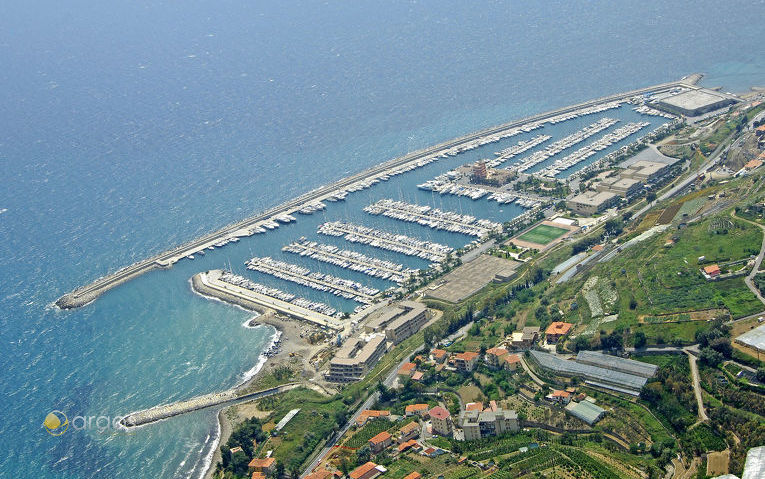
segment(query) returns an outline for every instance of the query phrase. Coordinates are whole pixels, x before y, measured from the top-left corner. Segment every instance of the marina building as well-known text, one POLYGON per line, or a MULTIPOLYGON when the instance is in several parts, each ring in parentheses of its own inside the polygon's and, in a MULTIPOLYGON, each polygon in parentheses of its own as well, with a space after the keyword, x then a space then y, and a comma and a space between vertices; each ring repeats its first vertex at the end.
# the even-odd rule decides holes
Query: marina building
POLYGON ((634 178, 624 178, 620 176, 611 178, 607 178, 595 185, 596 191, 603 192, 607 192, 615 194, 621 197, 630 197, 640 192, 644 183, 634 178))
POLYGON ((628 165, 620 175, 621 178, 632 179, 645 183, 654 182, 667 174, 671 168, 671 164, 664 163, 645 160, 641 160, 628 165))
POLYGON ((475 410, 464 412, 461 419, 461 424, 464 434, 465 441, 471 441, 493 436, 500 435, 510 432, 517 432, 519 429, 519 422, 518 417, 515 411, 498 408, 494 410, 479 411, 475 410))
POLYGON ((410 301, 405 301, 385 307, 373 313, 370 319, 364 327, 367 332, 384 332, 387 339, 395 345, 406 339, 416 332, 427 322, 426 307, 421 303, 410 301))
POLYGON ((366 339, 362 337, 349 339, 338 351, 335 356, 330 362, 330 367, 327 377, 327 381, 342 382, 352 382, 362 379, 367 372, 372 369, 379 359, 386 351, 386 339, 384 335, 380 334, 376 334, 366 339))
POLYGON ((726 107, 739 101, 735 97, 711 90, 702 88, 694 90, 688 90, 668 97, 660 100, 654 103, 656 107, 670 113, 683 115, 691 117, 697 116, 726 107))
POLYGON ((619 203, 619 196, 613 193, 604 191, 588 191, 569 199, 566 203, 567 208, 573 212, 584 216, 593 215, 602 212, 619 203))

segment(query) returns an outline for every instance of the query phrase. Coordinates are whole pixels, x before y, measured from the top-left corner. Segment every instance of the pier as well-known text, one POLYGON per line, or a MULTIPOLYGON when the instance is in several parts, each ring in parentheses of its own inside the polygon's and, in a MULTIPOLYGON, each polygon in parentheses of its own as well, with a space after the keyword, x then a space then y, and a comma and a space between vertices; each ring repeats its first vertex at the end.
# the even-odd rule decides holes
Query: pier
POLYGON ((335 246, 317 243, 302 239, 282 248, 283 251, 298 254, 302 256, 307 256, 318 261, 323 262, 366 274, 370 276, 389 280, 400 284, 406 282, 417 270, 405 268, 400 264, 367 256, 354 251, 341 249, 335 246))
POLYGON ((364 211, 373 215, 381 215, 398 220, 415 223, 435 229, 475 236, 481 238, 493 231, 501 231, 502 224, 490 221, 439 209, 387 199, 384 199, 366 207, 364 211))
POLYGON ((237 389, 203 395, 186 400, 176 402, 166 405, 162 405, 131 413, 123 417, 120 421, 120 425, 128 429, 148 424, 182 414, 214 406, 222 405, 236 401, 257 399, 282 393, 301 386, 301 383, 289 383, 283 385, 258 391, 246 393, 237 389))
POLYGON ((343 323, 334 317, 315 311, 304 306, 258 292, 223 280, 225 272, 221 270, 214 270, 206 272, 198 273, 192 277, 192 288, 202 295, 211 297, 249 309, 263 313, 269 310, 273 310, 296 319, 306 321, 321 327, 339 331, 343 329, 343 323))
POLYGON ((276 260, 269 257, 254 257, 246 263, 248 269, 256 271, 318 290, 329 292, 335 295, 366 304, 372 303, 379 290, 364 286, 354 281, 316 272, 312 272, 304 267, 276 260))
POLYGON ((345 240, 407 255, 418 257, 436 263, 444 261, 449 253, 453 252, 453 248, 442 244, 419 240, 402 234, 395 234, 371 228, 344 222, 329 222, 321 225, 318 229, 318 233, 330 236, 343 236, 345 240))
POLYGON ((649 93, 657 93, 679 87, 698 89, 696 83, 702 78, 702 74, 693 74, 679 80, 615 94, 535 115, 472 133, 398 157, 314 190, 259 214, 227 226, 182 245, 99 278, 89 284, 64 295, 56 301, 56 305, 63 309, 77 308, 88 304, 107 291, 146 272, 162 268, 168 268, 181 259, 223 241, 251 235, 263 227, 260 225, 276 215, 294 213, 307 205, 332 198, 336 200, 342 196, 346 188, 360 181, 370 181, 382 179, 395 171, 402 172, 410 168, 415 168, 418 163, 428 161, 454 148, 492 138, 502 132, 531 123, 553 119, 584 109, 649 93))

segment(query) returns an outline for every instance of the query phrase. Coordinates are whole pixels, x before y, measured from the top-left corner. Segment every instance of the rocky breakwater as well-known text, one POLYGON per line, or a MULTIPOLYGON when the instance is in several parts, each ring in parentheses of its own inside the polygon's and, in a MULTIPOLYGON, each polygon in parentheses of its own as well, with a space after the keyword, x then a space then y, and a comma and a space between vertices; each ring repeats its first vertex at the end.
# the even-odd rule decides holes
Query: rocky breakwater
POLYGON ((120 420, 120 425, 126 428, 136 427, 148 424, 182 414, 206 408, 225 404, 236 401, 257 399, 281 393, 298 387, 301 383, 289 383, 283 385, 258 391, 248 392, 240 388, 236 388, 221 392, 207 394, 165 405, 161 405, 128 414, 120 420))

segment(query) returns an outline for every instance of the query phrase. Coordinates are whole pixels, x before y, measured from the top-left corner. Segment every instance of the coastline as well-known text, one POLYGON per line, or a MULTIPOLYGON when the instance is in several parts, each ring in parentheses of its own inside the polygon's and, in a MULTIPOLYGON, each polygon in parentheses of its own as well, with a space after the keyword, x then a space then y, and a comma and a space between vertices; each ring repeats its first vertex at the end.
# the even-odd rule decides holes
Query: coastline
MULTIPOLYGON (((86 305, 105 292, 148 271, 156 269, 166 269, 187 256, 212 245, 255 234, 257 227, 281 214, 293 213, 311 202, 322 200, 356 184, 383 176, 398 168, 415 168, 436 160, 439 156, 447 154, 451 149, 469 145, 478 146, 482 140, 489 142, 497 141, 504 132, 534 121, 539 121, 580 109, 645 93, 669 89, 678 86, 697 88, 696 84, 701 78, 701 74, 693 74, 674 81, 614 94, 541 113, 487 128, 408 153, 307 192, 261 213, 228 225, 178 246, 103 276, 60 297, 54 304, 61 309, 72 309, 86 305)), ((372 183, 365 183, 360 189, 370 187, 372 183)))
MULTIPOLYGON (((271 356, 260 355, 257 363, 250 371, 255 370, 250 377, 246 378, 232 389, 239 391, 255 387, 259 379, 276 367, 300 363, 301 375, 305 377, 316 373, 307 362, 319 350, 323 348, 326 344, 311 345, 303 337, 304 331, 314 329, 296 320, 281 317, 271 313, 263 313, 258 316, 254 316, 244 323, 241 327, 248 328, 265 325, 275 328, 271 340, 272 345, 278 338, 280 347, 277 353, 271 356)), ((229 440, 234 428, 245 417, 240 413, 230 414, 242 405, 249 405, 258 400, 250 400, 226 406, 219 409, 217 415, 217 438, 212 446, 212 454, 203 465, 203 470, 197 477, 201 479, 212 479, 217 466, 221 459, 220 446, 224 444, 229 440)), ((249 370, 243 374, 248 376, 249 370)))

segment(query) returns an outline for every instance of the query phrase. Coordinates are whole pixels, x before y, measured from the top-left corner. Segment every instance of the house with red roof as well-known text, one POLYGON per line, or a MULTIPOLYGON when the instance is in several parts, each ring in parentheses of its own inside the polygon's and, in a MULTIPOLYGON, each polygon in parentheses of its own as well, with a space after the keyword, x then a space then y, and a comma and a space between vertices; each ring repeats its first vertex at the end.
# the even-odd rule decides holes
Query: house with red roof
POLYGON ((437 406, 429 411, 433 433, 445 436, 451 436, 452 432, 452 423, 451 416, 448 410, 440 406, 437 406))
POLYGON ((453 359, 456 369, 467 372, 471 372, 475 369, 479 354, 475 352, 464 352, 453 355, 453 359))
POLYGON ((520 364, 521 359, 519 355, 515 354, 509 354, 504 356, 502 360, 503 367, 508 370, 515 371, 520 364))
POLYGON ((248 465, 249 472, 260 472, 264 474, 270 473, 274 470, 276 462, 272 456, 268 458, 253 458, 248 465))
POLYGON ((388 447, 392 444, 392 438, 391 434, 386 431, 383 431, 368 440, 370 448, 373 453, 378 453, 382 451, 388 447))
POLYGON ((358 467, 349 473, 349 477, 352 479, 373 479, 377 477, 386 472, 385 467, 376 464, 370 461, 358 467))
POLYGON ((487 350, 485 354, 484 360, 489 367, 494 369, 498 369, 502 367, 502 358, 508 354, 508 350, 502 347, 495 347, 487 350))
POLYGON ((547 328, 546 333, 546 340, 549 344, 553 344, 558 342, 558 341, 569 333, 573 325, 572 323, 563 322, 555 321, 547 328))
POLYGON ((405 416, 407 417, 412 416, 416 414, 421 416, 425 415, 428 411, 429 405, 424 403, 420 403, 416 404, 412 404, 405 407, 405 416))
POLYGON ((436 362, 438 363, 442 363, 447 359, 449 355, 447 351, 442 349, 434 349, 430 351, 430 357, 436 362))

